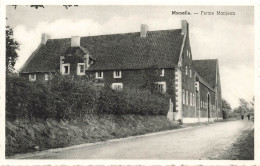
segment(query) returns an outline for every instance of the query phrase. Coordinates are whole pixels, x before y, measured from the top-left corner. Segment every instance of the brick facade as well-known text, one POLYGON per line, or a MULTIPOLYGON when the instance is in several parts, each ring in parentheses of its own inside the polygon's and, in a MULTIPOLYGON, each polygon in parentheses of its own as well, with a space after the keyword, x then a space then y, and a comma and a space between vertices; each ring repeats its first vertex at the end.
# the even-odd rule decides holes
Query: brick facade
POLYGON ((189 25, 186 21, 182 21, 182 30, 170 30, 149 32, 141 30, 141 36, 137 33, 131 33, 125 34, 88 37, 83 38, 77 37, 72 37, 71 41, 65 39, 45 41, 33 55, 20 74, 20 76, 29 78, 29 73, 35 73, 38 81, 45 81, 45 73, 56 71, 64 74, 64 64, 69 64, 69 75, 78 76, 79 65, 83 63, 85 72, 83 74, 93 78, 95 83, 98 85, 111 87, 113 83, 117 83, 117 85, 121 85, 125 88, 133 88, 137 89, 141 87, 145 84, 145 77, 148 69, 154 62, 160 70, 164 70, 164 75, 159 77, 156 81, 165 83, 166 87, 166 93, 170 95, 173 104, 174 120, 200 121, 200 119, 208 120, 214 118, 221 117, 221 91, 219 71, 217 59, 209 62, 215 64, 216 68, 211 68, 212 65, 208 65, 208 68, 199 69, 205 65, 197 65, 203 63, 207 64, 208 60, 200 61, 195 63, 192 56, 192 50, 190 45, 189 32, 189 25), (42 57, 48 57, 52 65, 46 64, 40 64, 36 71, 37 64, 42 58, 44 63, 48 61, 42 57), (121 78, 114 78, 114 71, 121 71, 121 78), (96 78, 98 72, 102 72, 102 78, 96 78), (196 91, 195 82, 200 86, 196 91), (209 68, 211 73, 207 74, 209 68), (216 76, 214 80, 211 76, 216 76), (50 52, 55 50, 53 54, 50 52), (204 79, 208 75, 210 76, 204 79))

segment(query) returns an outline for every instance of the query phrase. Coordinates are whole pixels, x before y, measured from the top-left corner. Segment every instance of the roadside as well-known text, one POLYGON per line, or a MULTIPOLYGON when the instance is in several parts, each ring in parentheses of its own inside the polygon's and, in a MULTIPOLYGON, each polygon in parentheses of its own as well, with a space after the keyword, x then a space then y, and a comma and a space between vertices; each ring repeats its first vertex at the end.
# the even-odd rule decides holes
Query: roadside
POLYGON ((165 116, 152 116, 130 115, 120 115, 116 116, 112 115, 91 115, 84 118, 67 121, 59 121, 52 119, 43 120, 39 119, 34 119, 30 120, 24 119, 20 119, 12 122, 8 121, 6 123, 6 156, 10 156, 21 153, 25 153, 39 151, 56 148, 61 148, 76 145, 87 143, 92 143, 106 141, 111 139, 122 138, 139 135, 182 128, 179 124, 168 120, 165 116))
POLYGON ((221 122, 195 127, 187 127, 182 129, 166 131, 157 133, 147 134, 140 136, 135 136, 124 138, 104 141, 97 143, 89 144, 84 144, 70 147, 48 150, 39 152, 16 155, 9 158, 24 159, 169 159, 186 160, 190 159, 197 160, 206 160, 213 159, 212 157, 218 154, 223 154, 223 149, 228 149, 236 140, 241 134, 241 132, 252 125, 245 121, 230 121, 228 122, 221 122))
POLYGON ((242 131, 241 134, 231 146, 222 153, 219 155, 212 158, 210 159, 223 160, 254 160, 254 129, 253 124, 255 124, 251 121, 249 121, 248 124, 249 127, 242 131))

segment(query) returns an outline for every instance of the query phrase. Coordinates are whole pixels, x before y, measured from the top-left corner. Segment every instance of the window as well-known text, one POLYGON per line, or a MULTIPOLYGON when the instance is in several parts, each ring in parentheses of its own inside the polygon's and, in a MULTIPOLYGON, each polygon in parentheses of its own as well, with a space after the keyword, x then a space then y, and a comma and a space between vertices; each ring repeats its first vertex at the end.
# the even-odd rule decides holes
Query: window
POLYGON ((186 91, 186 105, 188 105, 188 100, 189 96, 188 95, 188 91, 186 91))
POLYGON ((36 81, 36 74, 29 74, 29 81, 36 81))
POLYGON ((183 104, 185 104, 185 90, 183 90, 183 97, 182 95, 183 104))
POLYGON ((166 91, 166 82, 156 82, 156 83, 158 86, 158 90, 161 92, 165 93, 166 91))
POLYGON ((188 67, 186 65, 186 75, 188 75, 188 67))
POLYGON ((62 75, 69 75, 70 73, 70 64, 62 64, 62 75))
POLYGON ((190 70, 190 78, 192 78, 192 70, 190 70))
POLYGON ((114 78, 121 78, 122 76, 121 75, 121 71, 114 71, 114 78))
POLYGON ((164 69, 161 69, 161 74, 159 75, 163 77, 164 75, 164 69))
POLYGON ((49 75, 45 73, 45 81, 49 80, 49 75))
POLYGON ((117 90, 122 90, 123 88, 123 84, 121 83, 112 83, 112 89, 117 90))
POLYGON ((193 106, 195 106, 195 94, 193 92, 193 106))
POLYGON ((193 101, 192 98, 192 93, 190 93, 190 105, 192 106, 193 101))
POLYGON ((189 51, 187 49, 187 55, 189 58, 189 51))
POLYGON ((201 107, 203 107, 203 104, 201 100, 201 107))
POLYGON ((102 79, 103 77, 103 72, 99 71, 97 72, 96 73, 96 78, 98 79, 102 79))
POLYGON ((85 75, 85 63, 78 63, 77 66, 77 75, 85 75))

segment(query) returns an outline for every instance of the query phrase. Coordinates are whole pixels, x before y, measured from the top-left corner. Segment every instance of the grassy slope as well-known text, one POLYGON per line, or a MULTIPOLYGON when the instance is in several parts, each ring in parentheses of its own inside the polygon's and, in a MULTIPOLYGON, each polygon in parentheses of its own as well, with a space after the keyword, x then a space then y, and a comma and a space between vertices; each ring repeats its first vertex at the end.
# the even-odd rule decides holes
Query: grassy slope
POLYGON ((37 119, 29 120, 22 119, 12 122, 6 121, 6 155, 9 156, 18 153, 23 153, 28 152, 35 151, 35 146, 38 146, 40 151, 41 150, 52 148, 64 147, 84 143, 88 143, 102 141, 109 139, 118 138, 160 131, 173 129, 181 126, 169 121, 165 116, 145 116, 131 115, 119 116, 103 115, 99 116, 95 115, 91 115, 84 118, 68 121, 58 121, 49 119, 45 121, 37 119))
POLYGON ((244 130, 241 135, 232 146, 232 147, 225 152, 225 153, 220 156, 214 159, 235 160, 254 160, 254 129, 250 129, 252 130, 244 130))

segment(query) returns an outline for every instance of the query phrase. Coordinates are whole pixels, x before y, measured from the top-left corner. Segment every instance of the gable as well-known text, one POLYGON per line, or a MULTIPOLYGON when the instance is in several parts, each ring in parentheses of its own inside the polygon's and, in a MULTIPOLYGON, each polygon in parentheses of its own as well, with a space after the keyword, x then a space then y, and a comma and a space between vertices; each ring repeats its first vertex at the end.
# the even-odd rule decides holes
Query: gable
POLYGON ((213 87, 216 85, 216 81, 217 67, 217 59, 210 59, 206 60, 193 60, 193 65, 196 72, 208 83, 213 87))
MULTIPOLYGON (((140 37, 140 32, 120 34, 106 35, 95 36, 81 37, 81 48, 84 52, 88 52, 95 60, 88 70, 99 70, 132 69, 143 69, 151 66, 152 65, 158 65, 159 68, 171 68, 177 66, 182 43, 184 37, 181 33, 181 29, 177 29, 174 30, 148 31, 146 37, 140 37)), ((59 66, 60 56, 64 56, 66 52, 71 46, 71 38, 66 38, 64 39, 51 39, 47 41, 46 45, 42 45, 30 61, 21 71, 21 73, 40 72, 59 71, 59 66)))

